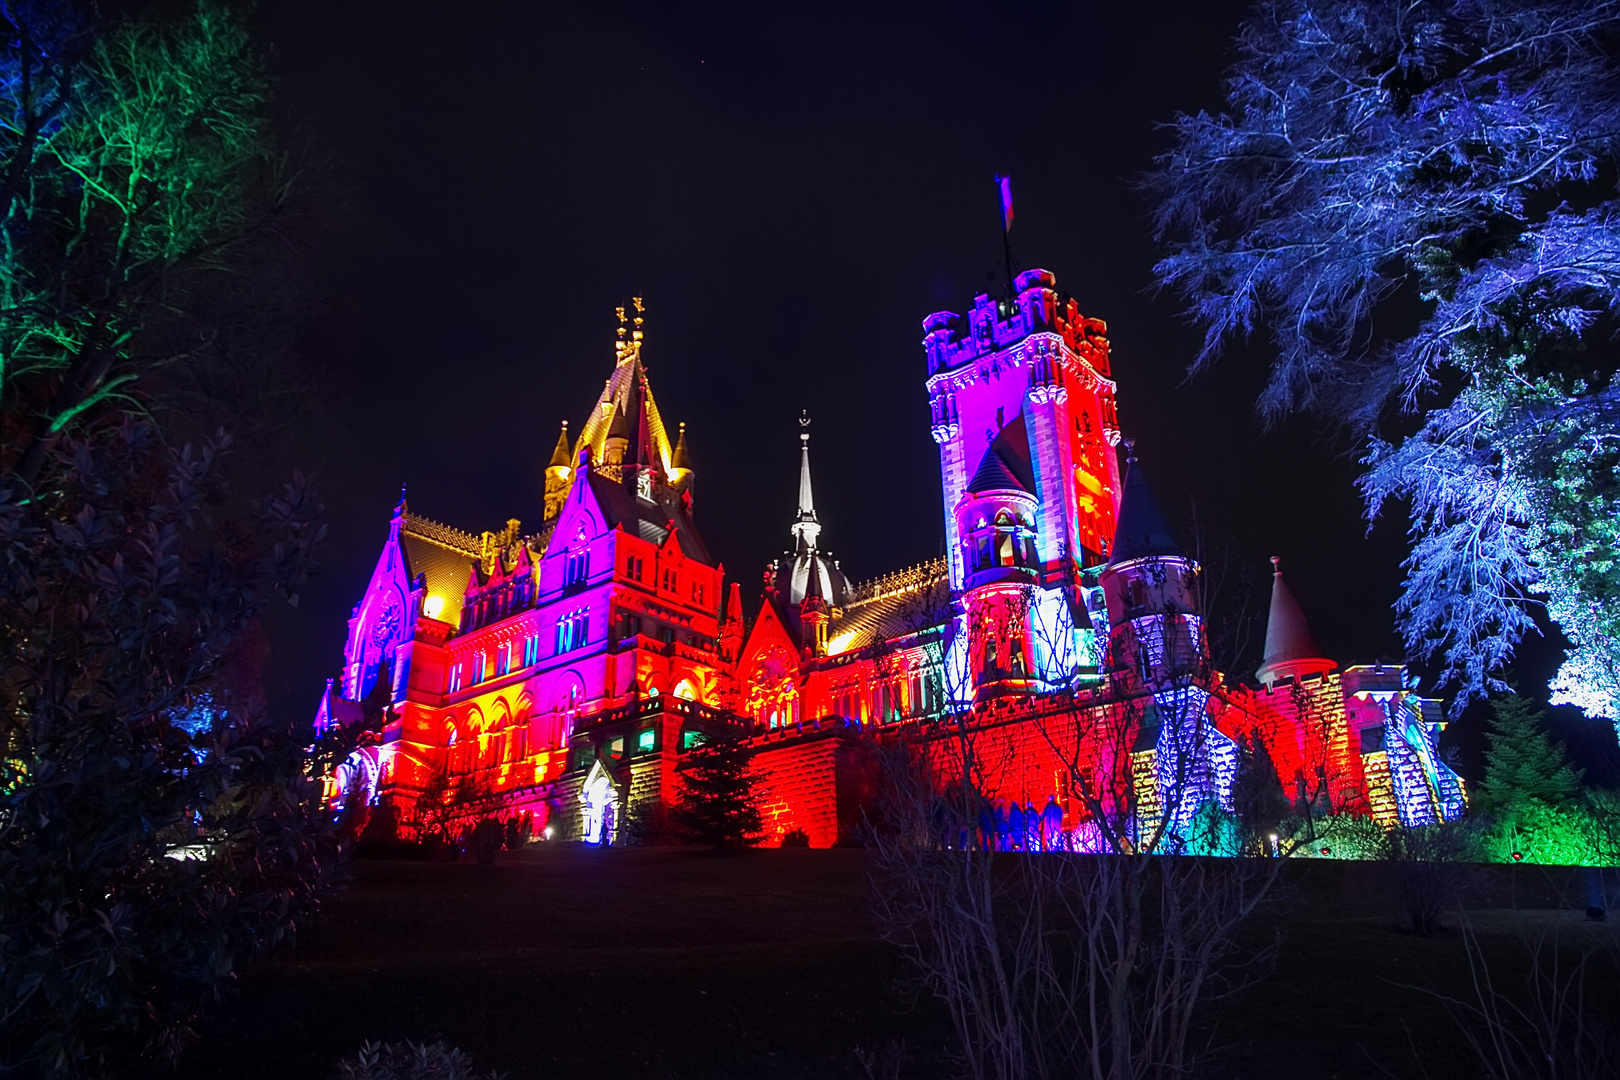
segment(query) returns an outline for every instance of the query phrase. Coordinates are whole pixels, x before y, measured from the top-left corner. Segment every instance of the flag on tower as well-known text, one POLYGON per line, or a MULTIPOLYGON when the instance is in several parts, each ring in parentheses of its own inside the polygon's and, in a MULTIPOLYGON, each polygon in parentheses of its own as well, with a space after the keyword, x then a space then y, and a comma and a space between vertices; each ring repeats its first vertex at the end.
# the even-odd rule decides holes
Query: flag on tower
POLYGON ((1004 231, 1009 231, 1014 218, 1013 204, 1010 183, 1010 177, 997 175, 995 179, 999 187, 1003 217, 1004 231))

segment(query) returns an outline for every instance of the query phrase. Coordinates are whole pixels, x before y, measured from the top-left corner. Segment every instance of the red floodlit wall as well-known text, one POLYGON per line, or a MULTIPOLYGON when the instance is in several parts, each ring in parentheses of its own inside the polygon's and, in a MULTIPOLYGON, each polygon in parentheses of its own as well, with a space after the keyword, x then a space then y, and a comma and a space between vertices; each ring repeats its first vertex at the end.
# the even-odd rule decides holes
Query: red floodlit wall
POLYGON ((765 845, 779 847, 783 835, 797 828, 808 834, 812 848, 831 847, 839 838, 838 792, 838 740, 828 737, 760 751, 753 758, 755 768, 762 778, 760 805, 765 827, 765 845))

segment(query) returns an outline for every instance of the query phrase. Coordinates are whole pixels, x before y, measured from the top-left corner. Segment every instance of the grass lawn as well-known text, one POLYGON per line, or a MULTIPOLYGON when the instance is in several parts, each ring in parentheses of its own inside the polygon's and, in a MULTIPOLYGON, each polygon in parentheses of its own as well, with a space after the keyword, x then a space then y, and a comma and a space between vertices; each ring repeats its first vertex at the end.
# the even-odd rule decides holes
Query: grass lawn
MULTIPOLYGON (((593 849, 572 845, 534 845, 490 868, 463 862, 361 862, 348 891, 297 947, 254 971, 181 1069, 182 1080, 325 1079, 334 1061, 366 1039, 445 1039, 514 1079, 863 1077, 853 1049, 906 1044, 908 1077, 948 1077, 951 1032, 933 1001, 908 1002, 896 989, 906 970, 891 950, 875 939, 865 900, 864 854, 857 850, 769 850, 721 859, 682 849, 593 849)), ((1466 991, 1467 969, 1456 932, 1424 940, 1401 932, 1375 865, 1318 862, 1297 867, 1287 899, 1252 925, 1256 936, 1284 935, 1276 973, 1212 1010, 1210 1034, 1220 1051, 1212 1065, 1220 1076, 1475 1078, 1482 1074, 1445 1009, 1423 986, 1466 991)), ((1570 942, 1592 932, 1577 913, 1555 907, 1568 882, 1528 867, 1490 868, 1473 894, 1492 961, 1511 979, 1522 933, 1555 924, 1570 942)), ((1620 1014, 1614 970, 1601 975, 1609 1015, 1620 1014)))

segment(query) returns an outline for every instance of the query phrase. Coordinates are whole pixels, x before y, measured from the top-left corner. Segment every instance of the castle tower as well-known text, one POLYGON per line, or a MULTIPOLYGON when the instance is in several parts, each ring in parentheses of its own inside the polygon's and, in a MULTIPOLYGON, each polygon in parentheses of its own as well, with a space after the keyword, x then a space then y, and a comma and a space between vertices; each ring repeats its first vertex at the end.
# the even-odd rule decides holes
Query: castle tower
POLYGON ((1054 274, 1032 269, 1016 277, 1013 297, 998 301, 980 294, 966 317, 938 311, 923 321, 933 436, 939 445, 950 587, 963 598, 968 669, 976 695, 1068 686, 1095 677, 1096 639, 1090 626, 1076 626, 1078 571, 1106 563, 1114 537, 1120 485, 1114 447, 1119 440, 1104 323, 1081 316, 1074 301, 1057 293, 1054 274))
POLYGON ((1335 661, 1324 657, 1310 630, 1302 610, 1284 580, 1280 570, 1280 558, 1272 556, 1274 575, 1262 663, 1256 673, 1258 680, 1268 689, 1279 682, 1299 681, 1308 676, 1324 674, 1334 669, 1335 661))
POLYGON ((1104 322, 1081 316, 1074 301, 1056 292, 1054 274, 1037 268, 1018 275, 1013 298, 997 301, 980 294, 966 318, 950 312, 932 313, 923 323, 933 435, 940 448, 951 588, 966 589, 972 549, 956 510, 991 446, 1000 442, 1001 457, 1028 460, 1030 491, 1035 501, 1034 536, 1037 568, 1043 584, 1068 581, 1076 568, 1105 563, 1113 538, 1119 494, 1119 472, 1113 449, 1119 440, 1104 322))
POLYGON ((544 520, 553 520, 560 512, 572 479, 572 460, 568 436, 568 422, 564 420, 554 451, 545 471, 544 502, 544 520))

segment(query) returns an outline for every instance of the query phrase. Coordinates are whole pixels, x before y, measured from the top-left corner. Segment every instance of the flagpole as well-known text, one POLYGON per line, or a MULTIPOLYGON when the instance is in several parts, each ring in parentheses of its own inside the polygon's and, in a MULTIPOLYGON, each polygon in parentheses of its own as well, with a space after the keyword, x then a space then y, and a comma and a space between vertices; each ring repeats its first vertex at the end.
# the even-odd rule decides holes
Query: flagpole
POLYGON ((1004 263, 1009 302, 1016 299, 1010 245, 1010 227, 1012 215, 1010 184, 1010 177, 997 175, 995 179, 1001 204, 1001 214, 1004 254, 1004 263))

